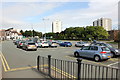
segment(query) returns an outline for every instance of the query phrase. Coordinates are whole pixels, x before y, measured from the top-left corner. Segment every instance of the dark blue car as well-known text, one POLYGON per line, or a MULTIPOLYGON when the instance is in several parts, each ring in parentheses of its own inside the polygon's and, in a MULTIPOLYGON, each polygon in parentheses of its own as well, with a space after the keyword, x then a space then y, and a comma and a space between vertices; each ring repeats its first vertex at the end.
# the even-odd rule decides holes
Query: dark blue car
POLYGON ((72 45, 72 43, 70 42, 65 42, 58 44, 61 46, 67 47, 71 47, 72 45))

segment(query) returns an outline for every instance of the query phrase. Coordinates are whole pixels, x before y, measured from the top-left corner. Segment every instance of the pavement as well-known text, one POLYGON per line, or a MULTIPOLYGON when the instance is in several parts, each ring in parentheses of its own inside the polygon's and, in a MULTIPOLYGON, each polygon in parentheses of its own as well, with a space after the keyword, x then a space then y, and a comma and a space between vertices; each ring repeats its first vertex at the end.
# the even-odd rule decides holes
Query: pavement
MULTIPOLYGON (((37 71, 36 66, 37 68, 36 64, 36 60, 38 55, 45 57, 48 57, 46 56, 51 55, 52 57, 53 58, 65 60, 72 61, 77 61, 77 59, 78 58, 74 57, 73 53, 75 49, 80 49, 79 47, 75 47, 74 45, 76 41, 72 41, 73 45, 72 47, 62 47, 58 46, 58 48, 38 48, 38 50, 36 51, 26 51, 15 47, 17 46, 13 44, 12 41, 5 41, 3 42, 2 43, 2 47, 1 54, 0 54, 2 58, 1 58, 3 66, 2 73, 3 71, 2 75, 3 73, 2 77, 5 78, 44 78, 48 77, 46 76, 41 73, 37 71)), ((96 62, 90 59, 83 58, 82 61, 82 62, 86 63, 90 63, 91 64, 105 66, 118 67, 117 65, 119 61, 118 62, 118 58, 112 58, 108 60, 100 62, 96 62)), ((45 66, 44 64, 43 66, 45 66)))
MULTIPOLYGON (((0 58, 0 80, 2 79, 2 66, 1 55, 0 58)), ((2 49, 2 45, 0 41, 0 52, 2 49)))

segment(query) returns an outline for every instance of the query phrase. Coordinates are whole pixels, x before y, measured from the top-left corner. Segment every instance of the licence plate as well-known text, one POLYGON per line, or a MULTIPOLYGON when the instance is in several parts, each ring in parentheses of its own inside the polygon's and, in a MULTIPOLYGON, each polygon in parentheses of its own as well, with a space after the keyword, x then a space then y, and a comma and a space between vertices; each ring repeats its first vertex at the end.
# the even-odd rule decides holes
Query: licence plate
POLYGON ((111 56, 108 56, 108 58, 111 58, 111 56))
POLYGON ((35 47, 33 44, 31 47, 35 47))

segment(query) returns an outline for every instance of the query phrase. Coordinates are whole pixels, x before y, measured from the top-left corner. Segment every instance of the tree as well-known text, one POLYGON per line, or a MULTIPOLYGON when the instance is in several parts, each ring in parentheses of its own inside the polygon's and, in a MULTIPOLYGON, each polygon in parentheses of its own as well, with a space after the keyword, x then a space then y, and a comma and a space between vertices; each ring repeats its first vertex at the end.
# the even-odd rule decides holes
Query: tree
POLYGON ((24 37, 24 33, 22 29, 20 32, 24 37))
POLYGON ((98 39, 96 40, 101 39, 107 39, 109 35, 108 33, 103 27, 99 26, 87 26, 85 30, 86 34, 87 38, 89 37, 87 35, 91 35, 92 40, 93 39, 98 39))

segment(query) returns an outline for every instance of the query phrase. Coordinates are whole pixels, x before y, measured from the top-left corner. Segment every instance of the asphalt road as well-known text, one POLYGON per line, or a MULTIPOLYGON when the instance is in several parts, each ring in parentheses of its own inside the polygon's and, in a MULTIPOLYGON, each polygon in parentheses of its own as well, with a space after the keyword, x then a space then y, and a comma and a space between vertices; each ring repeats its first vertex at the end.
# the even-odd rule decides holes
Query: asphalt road
MULTIPOLYGON (((3 60, 2 64, 6 66, 3 66, 3 78, 44 78, 44 76, 42 74, 38 73, 39 72, 35 69, 32 68, 36 68, 36 60, 38 55, 46 57, 49 55, 53 56, 51 57, 53 58, 65 60, 72 61, 76 61, 76 59, 78 58, 74 57, 73 53, 75 49, 79 49, 79 47, 75 47, 75 45, 74 47, 75 41, 72 41, 73 45, 72 47, 62 47, 58 46, 57 48, 38 48, 38 50, 36 51, 27 51, 17 48, 16 49, 16 45, 14 45, 12 41, 4 41, 3 43, 2 41, 2 46, 1 55, 3 59, 3 60)), ((116 67, 118 67, 118 58, 112 58, 108 60, 100 62, 96 62, 90 59, 83 58, 82 61, 82 62, 91 64, 107 66, 116 67)), ((112 45, 115 46, 116 48, 116 45, 112 45)))

